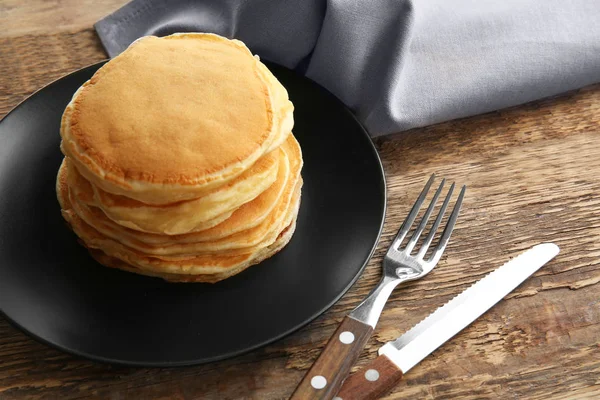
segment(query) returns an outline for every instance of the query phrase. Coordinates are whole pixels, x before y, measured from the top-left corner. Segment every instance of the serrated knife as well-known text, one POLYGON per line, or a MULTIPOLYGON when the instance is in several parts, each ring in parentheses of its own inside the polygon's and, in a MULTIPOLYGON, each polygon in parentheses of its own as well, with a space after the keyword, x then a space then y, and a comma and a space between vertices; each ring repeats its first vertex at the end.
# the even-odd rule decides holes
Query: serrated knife
POLYGON ((552 243, 545 243, 533 247, 500 267, 461 293, 397 339, 386 344, 379 349, 377 358, 361 369, 347 378, 334 400, 370 400, 378 398, 390 390, 402 377, 407 372, 424 358, 483 314, 559 253, 559 247, 552 243))

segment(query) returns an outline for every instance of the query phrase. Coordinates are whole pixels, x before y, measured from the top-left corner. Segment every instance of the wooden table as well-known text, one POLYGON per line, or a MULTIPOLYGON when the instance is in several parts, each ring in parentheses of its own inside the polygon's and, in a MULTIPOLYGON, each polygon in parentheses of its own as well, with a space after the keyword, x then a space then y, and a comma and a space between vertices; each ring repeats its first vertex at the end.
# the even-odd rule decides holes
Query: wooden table
MULTIPOLYGON (((358 365, 374 357, 380 344, 397 336, 516 253, 542 241, 553 241, 561 247, 561 254, 498 305, 409 372, 402 383, 389 395, 389 399, 455 398, 534 399, 600 399, 600 99, 600 84, 575 92, 502 111, 409 131, 376 141, 388 180, 388 212, 383 236, 376 253, 362 277, 336 305, 305 328, 272 345, 235 359, 189 368, 167 369, 141 369, 106 366, 65 354, 30 339, 0 318, 0 399, 75 398, 140 399, 286 399, 320 351, 342 317, 362 300, 379 278, 382 255, 429 174, 434 172, 468 185, 468 195, 451 242, 441 262, 427 278, 408 285, 393 293, 376 331, 358 365)), ((82 1, 33 1, 1 0, 0 5, 0 117, 40 87, 65 74, 106 57, 91 25, 126 2, 122 0, 82 1)))

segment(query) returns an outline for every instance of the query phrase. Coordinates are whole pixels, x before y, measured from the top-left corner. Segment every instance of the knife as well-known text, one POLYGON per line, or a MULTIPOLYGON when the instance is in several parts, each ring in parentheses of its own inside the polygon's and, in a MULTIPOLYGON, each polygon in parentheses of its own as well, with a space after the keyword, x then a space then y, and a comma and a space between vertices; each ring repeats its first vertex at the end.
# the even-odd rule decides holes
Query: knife
POLYGON ((559 252, 558 246, 552 243, 545 243, 533 247, 500 267, 461 293, 397 339, 386 344, 378 350, 378 357, 366 366, 347 378, 334 400, 369 400, 376 399, 386 393, 412 368, 428 355, 475 320, 518 286, 541 267, 555 257, 559 252))

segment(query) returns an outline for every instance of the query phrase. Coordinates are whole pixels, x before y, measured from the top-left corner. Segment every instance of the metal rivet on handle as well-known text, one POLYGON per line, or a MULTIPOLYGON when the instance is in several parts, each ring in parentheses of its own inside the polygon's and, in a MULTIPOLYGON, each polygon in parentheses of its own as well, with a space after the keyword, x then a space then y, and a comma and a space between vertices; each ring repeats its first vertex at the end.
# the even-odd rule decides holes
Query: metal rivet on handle
POLYGON ((318 376, 314 376, 311 380, 311 386, 315 389, 320 389, 324 388, 327 384, 327 382, 326 378, 320 375, 316 375, 318 376))
POLYGON ((365 378, 369 381, 373 382, 378 380, 380 375, 378 371, 374 369, 370 369, 365 372, 365 378))
POLYGON ((339 340, 344 344, 349 344, 353 342, 355 338, 354 334, 353 333, 348 331, 343 331, 339 336, 339 340))

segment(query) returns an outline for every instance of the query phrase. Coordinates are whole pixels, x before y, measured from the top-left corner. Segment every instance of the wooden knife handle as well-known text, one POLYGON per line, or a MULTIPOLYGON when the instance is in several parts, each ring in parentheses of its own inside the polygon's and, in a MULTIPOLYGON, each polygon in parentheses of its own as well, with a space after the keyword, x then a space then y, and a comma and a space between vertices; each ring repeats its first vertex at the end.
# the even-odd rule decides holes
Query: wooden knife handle
POLYGON ((343 400, 371 400, 378 399, 394 387, 403 375, 402 371, 385 355, 380 355, 375 359, 345 380, 341 389, 336 397, 343 400))
POLYGON ((328 400, 333 398, 339 390, 350 369, 355 363, 373 331, 371 326, 346 316, 329 341, 321 354, 309 370, 292 395, 290 400, 305 400, 309 399, 328 400))

